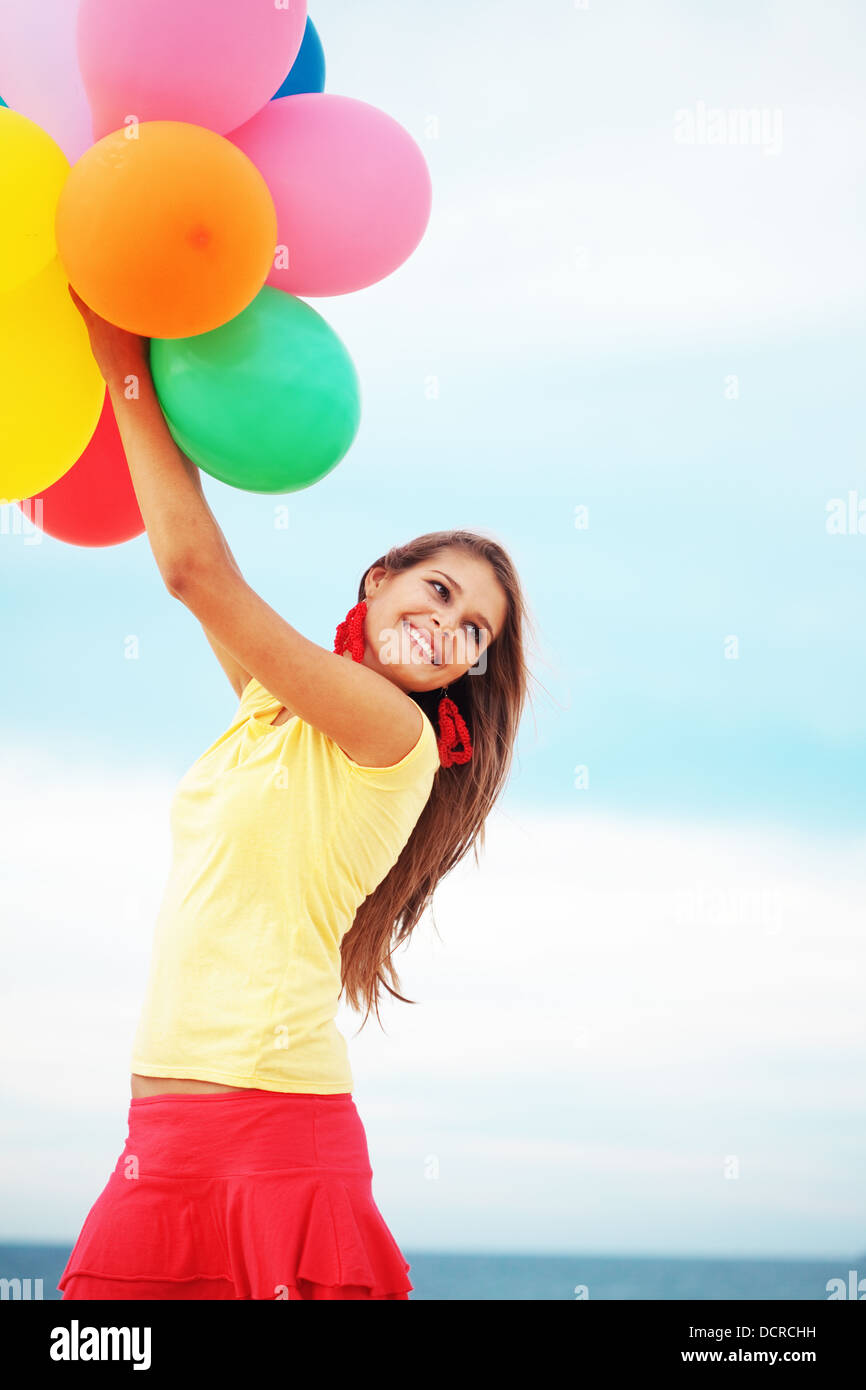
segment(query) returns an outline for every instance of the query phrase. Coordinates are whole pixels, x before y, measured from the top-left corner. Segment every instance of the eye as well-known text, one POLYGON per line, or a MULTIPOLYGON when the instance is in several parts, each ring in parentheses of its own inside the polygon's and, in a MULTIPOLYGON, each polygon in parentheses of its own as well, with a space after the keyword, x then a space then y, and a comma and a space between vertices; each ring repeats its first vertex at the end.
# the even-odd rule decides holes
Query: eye
MULTIPOLYGON (((432 580, 428 582, 436 588, 440 588, 445 591, 446 601, 450 592, 446 585, 440 581, 432 580)), ((475 623, 470 622, 466 625, 474 629, 477 635, 477 639, 480 644, 482 636, 482 629, 475 623)))

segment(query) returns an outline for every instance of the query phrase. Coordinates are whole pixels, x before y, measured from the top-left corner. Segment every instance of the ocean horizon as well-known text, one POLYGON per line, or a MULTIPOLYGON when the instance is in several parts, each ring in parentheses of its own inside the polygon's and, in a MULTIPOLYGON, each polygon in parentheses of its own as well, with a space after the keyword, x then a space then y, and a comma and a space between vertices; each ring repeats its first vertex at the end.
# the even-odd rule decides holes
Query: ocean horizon
MULTIPOLYGON (((836 1297, 858 1297, 857 1283, 866 1277, 866 1256, 815 1259, 624 1255, 414 1251, 407 1247, 404 1253, 411 1266, 409 1277, 414 1287, 409 1300, 537 1300, 550 1301, 573 1300, 755 1300, 828 1301, 833 1291, 836 1297)), ((57 1284, 72 1247, 64 1244, 0 1244, 0 1296, 62 1301, 57 1284)))

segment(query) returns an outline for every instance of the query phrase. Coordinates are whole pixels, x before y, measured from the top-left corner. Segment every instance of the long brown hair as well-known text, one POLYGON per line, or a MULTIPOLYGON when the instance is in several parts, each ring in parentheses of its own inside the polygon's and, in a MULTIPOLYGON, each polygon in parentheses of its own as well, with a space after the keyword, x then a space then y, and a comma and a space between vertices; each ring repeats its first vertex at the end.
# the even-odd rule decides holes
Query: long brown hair
MULTIPOLYGON (((505 784, 531 675, 526 658, 526 630, 535 631, 514 565, 503 547, 490 537, 462 529, 427 533, 389 551, 365 569, 359 584, 358 601, 364 597, 366 573, 377 565, 396 573, 421 563, 445 547, 463 547, 475 557, 488 560, 507 598, 507 613, 502 630, 485 650, 486 668, 483 674, 467 672, 447 688, 468 726, 474 753, 468 763, 437 769, 428 801, 396 863, 375 890, 363 901, 341 943, 341 979, 348 1003, 355 1011, 366 1006, 363 1028, 373 1007, 379 1022, 380 985, 403 1002, 416 1003, 399 993, 400 981, 392 959, 393 952, 408 939, 430 901, 437 883, 473 848, 477 865, 479 844, 484 847, 484 821, 505 784)), ((442 691, 409 692, 438 730, 437 709, 442 691)))

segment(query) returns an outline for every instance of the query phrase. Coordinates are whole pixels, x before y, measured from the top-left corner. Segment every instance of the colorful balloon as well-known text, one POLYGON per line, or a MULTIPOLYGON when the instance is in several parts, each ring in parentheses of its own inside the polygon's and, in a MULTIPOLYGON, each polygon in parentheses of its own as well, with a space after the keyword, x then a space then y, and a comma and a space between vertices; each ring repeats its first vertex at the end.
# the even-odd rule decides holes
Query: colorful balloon
POLYGON ((345 346, 324 319, 306 303, 271 287, 264 287, 249 306, 231 322, 211 332, 182 340, 152 340, 149 359, 155 388, 172 436, 182 451, 210 475, 233 486, 250 492, 285 493, 311 486, 331 471, 348 451, 357 431, 360 418, 360 390, 357 374, 345 346))
POLYGON ((274 99, 228 138, 253 161, 266 180, 276 206, 278 221, 277 256, 266 283, 296 295, 331 296, 356 291, 387 277, 405 261, 421 240, 431 214, 432 190, 429 172, 421 149, 403 127, 384 112, 355 98, 312 92, 274 99))
POLYGON ((76 25, 78 6, 70 0, 0 0, 0 87, 6 104, 32 120, 50 135, 63 151, 70 163, 74 163, 94 141, 91 115, 78 64, 76 49, 76 25))
POLYGON ((57 255, 54 220, 57 201, 70 170, 66 156, 48 134, 26 116, 4 107, 0 112, 0 281, 0 293, 4 293, 22 284, 47 266, 57 255))
POLYGON ((29 520, 46 534, 67 543, 90 547, 101 547, 119 544, 143 534, 145 527, 133 486, 109 392, 106 389, 101 413, 94 434, 81 456, 71 469, 45 491, 17 503, 29 520))
POLYGON ((301 46, 293 65, 278 91, 274 94, 274 98, 306 92, 320 92, 324 90, 325 82, 325 59, 323 46, 311 19, 308 15, 301 46))
POLYGON ((98 139, 121 127, 131 113, 140 121, 176 121, 203 126, 223 134, 251 118, 268 100, 294 62, 302 43, 306 17, 306 0, 278 3, 272 0, 150 0, 80 0, 78 23, 78 60, 93 115, 94 138, 98 139))
POLYGON ((228 139, 200 126, 171 121, 152 121, 104 137, 79 160, 69 175, 57 205, 56 229, 58 251, 69 280, 84 302, 102 317, 128 331, 149 337, 182 337, 207 332, 235 317, 258 293, 272 267, 277 230, 276 213, 266 183, 253 164, 228 139))
POLYGON ((106 385, 93 356, 86 325, 69 294, 63 268, 56 257, 38 275, 0 298, 0 501, 12 502, 38 494, 62 477, 80 457, 96 429, 103 402, 106 385))

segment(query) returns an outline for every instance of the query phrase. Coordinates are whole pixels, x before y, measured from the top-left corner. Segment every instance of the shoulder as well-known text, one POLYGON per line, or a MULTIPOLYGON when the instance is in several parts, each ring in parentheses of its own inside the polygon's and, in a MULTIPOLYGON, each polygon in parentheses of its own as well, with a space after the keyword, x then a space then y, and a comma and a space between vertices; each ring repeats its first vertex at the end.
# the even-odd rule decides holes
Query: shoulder
POLYGON ((407 722, 409 747, 396 761, 386 764, 380 764, 357 757, 353 757, 337 744, 333 745, 349 771, 362 781, 381 786, 407 787, 418 782, 431 781, 440 764, 436 732, 430 720, 418 704, 408 696, 407 722))
POLYGON ((379 689, 376 699, 367 703, 362 711, 356 708, 355 716, 346 731, 327 730, 338 745, 356 764, 373 767, 391 767, 400 763, 415 749, 423 732, 423 715, 418 704, 405 692, 378 678, 379 689))

